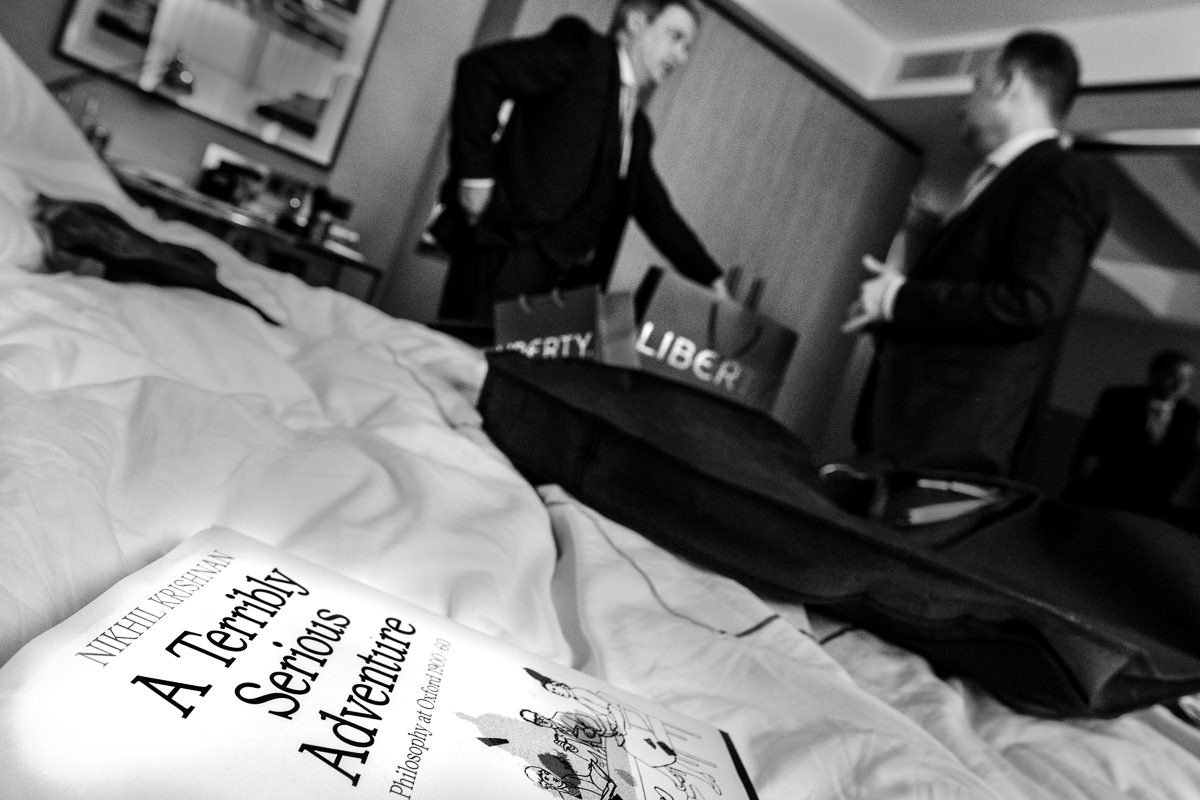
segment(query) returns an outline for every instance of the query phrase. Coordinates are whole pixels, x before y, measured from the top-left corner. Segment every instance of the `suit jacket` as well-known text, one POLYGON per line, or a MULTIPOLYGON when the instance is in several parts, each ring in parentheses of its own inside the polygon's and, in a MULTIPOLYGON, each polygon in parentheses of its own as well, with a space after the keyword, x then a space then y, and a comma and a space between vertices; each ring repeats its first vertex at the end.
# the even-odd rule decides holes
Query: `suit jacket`
POLYGON ((443 204, 462 220, 456 192, 460 178, 494 178, 493 197, 479 224, 480 242, 502 246, 534 242, 562 269, 586 263, 602 284, 607 282, 628 217, 632 216, 654 244, 681 272, 702 283, 711 283, 722 272, 673 204, 650 159, 654 135, 649 121, 639 108, 634 120, 631 158, 625 181, 619 178, 621 131, 619 108, 620 79, 616 40, 598 33, 577 17, 562 17, 543 35, 491 45, 468 54, 459 60, 451 116, 450 171, 442 193, 443 204), (514 101, 513 111, 498 141, 494 141, 498 111, 506 98, 514 101))
POLYGON ((1095 459, 1094 467, 1069 488, 1066 497, 1074 501, 1147 512, 1164 510, 1195 462, 1197 450, 1197 436, 1200 429, 1200 410, 1186 399, 1178 400, 1166 431, 1156 444, 1147 431, 1147 417, 1152 393, 1144 385, 1107 388, 1102 394, 1081 436, 1074 455, 1077 472, 1085 460, 1095 459))
POLYGON ((863 400, 870 419, 865 431, 868 449, 904 468, 938 468, 993 474, 1012 474, 1017 450, 1049 386, 1066 322, 1074 309, 1093 254, 1110 216, 1104 183, 1087 162, 1051 140, 1033 145, 1002 170, 969 206, 942 224, 913 265, 893 305, 893 319, 878 329, 875 371, 863 400))

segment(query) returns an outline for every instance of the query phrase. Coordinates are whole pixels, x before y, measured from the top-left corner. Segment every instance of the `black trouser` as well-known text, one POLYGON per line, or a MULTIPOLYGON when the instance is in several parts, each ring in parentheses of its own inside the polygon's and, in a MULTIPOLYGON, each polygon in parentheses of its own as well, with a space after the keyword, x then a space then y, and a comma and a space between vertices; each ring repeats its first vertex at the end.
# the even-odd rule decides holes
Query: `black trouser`
POLYGON ((557 287, 563 289, 600 283, 604 279, 586 266, 563 270, 535 244, 525 244, 514 247, 479 245, 472 242, 457 248, 452 256, 439 312, 440 319, 470 322, 482 325, 491 325, 494 303, 523 294, 529 295, 546 293, 557 287))

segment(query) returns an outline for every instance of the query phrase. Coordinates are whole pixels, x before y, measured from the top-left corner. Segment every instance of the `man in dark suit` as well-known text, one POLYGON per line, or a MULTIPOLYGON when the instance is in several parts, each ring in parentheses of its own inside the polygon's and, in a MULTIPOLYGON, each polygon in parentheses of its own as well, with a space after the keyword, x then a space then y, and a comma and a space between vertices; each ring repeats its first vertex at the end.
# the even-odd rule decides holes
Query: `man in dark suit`
POLYGON ((965 138, 985 159, 957 208, 944 219, 906 274, 867 255, 863 262, 875 275, 864 282, 844 328, 848 333, 868 329, 876 334, 876 356, 861 401, 856 432, 859 449, 901 469, 930 468, 1005 475, 1013 472, 1019 446, 1050 382, 1066 323, 1075 305, 1095 249, 1109 221, 1108 203, 1103 183, 1085 161, 1062 146, 1060 128, 1077 90, 1079 66, 1071 46, 1055 34, 1033 32, 1015 35, 982 69, 963 111, 965 138))
POLYGON ((601 35, 579 18, 563 17, 542 35, 487 46, 466 55, 459 62, 451 111, 450 170, 440 196, 444 211, 433 231, 452 256, 440 313, 441 318, 490 321, 493 302, 516 296, 587 285, 607 285, 627 219, 632 216, 656 247, 682 273, 723 293, 722 271, 675 208, 650 159, 654 133, 637 100, 687 60, 699 23, 692 0, 621 0, 609 36, 601 35))
POLYGON ((1143 385, 1110 387, 1102 393, 1074 451, 1072 481, 1063 498, 1084 504, 1118 508, 1159 516, 1168 512, 1174 495, 1196 460, 1200 410, 1186 398, 1196 368, 1187 355, 1175 350, 1163 350, 1150 361, 1147 382, 1143 385))

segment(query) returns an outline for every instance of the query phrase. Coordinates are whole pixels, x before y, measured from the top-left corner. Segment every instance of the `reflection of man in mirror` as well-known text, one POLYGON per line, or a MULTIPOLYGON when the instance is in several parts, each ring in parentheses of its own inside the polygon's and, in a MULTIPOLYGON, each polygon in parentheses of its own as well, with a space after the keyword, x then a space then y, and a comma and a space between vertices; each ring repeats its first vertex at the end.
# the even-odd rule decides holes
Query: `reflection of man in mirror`
POLYGON ((1159 516, 1167 511, 1180 484, 1196 462, 1200 411, 1187 397, 1196 370, 1192 358, 1177 350, 1169 349, 1157 353, 1149 362, 1145 384, 1109 387, 1103 391, 1077 445, 1073 459, 1073 480, 1064 496, 1072 502, 1117 508, 1159 516))

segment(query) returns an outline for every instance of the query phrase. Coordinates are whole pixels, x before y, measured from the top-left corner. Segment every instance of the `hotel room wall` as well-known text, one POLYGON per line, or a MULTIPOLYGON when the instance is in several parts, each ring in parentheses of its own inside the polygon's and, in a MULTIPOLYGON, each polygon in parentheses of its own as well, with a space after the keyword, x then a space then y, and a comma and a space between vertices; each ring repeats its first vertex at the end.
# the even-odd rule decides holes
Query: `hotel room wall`
MULTIPOLYGON (((662 87, 648 107, 657 132, 656 162, 677 204, 722 265, 741 265, 767 282, 760 309, 799 331, 802 338, 776 415, 823 453, 842 455, 849 446, 843 419, 848 410, 834 405, 855 341, 838 330, 863 274, 860 262, 863 253, 885 254, 919 170, 919 157, 758 37, 717 8, 708 7, 691 63, 662 87), (839 433, 827 442, 826 430, 839 433)), ((540 32, 562 13, 580 14, 601 30, 611 17, 612 0, 526 0, 512 28, 515 36, 540 32)), ((402 250, 394 275, 394 310, 413 317, 421 312, 404 293, 416 282, 440 284, 445 264, 402 250)), ((614 277, 613 289, 634 286, 648 265, 663 260, 631 224, 614 277)))
MULTIPOLYGON (((454 59, 474 41, 486 0, 393 0, 337 158, 331 170, 320 167, 130 89, 101 79, 76 88, 76 95, 90 94, 100 100, 100 120, 114 132, 110 153, 189 180, 196 176, 206 144, 214 141, 301 179, 327 184, 333 192, 351 198, 356 204, 350 223, 362 235, 362 249, 368 261, 386 268, 394 261, 403 228, 444 120, 454 59)), ((69 4, 68 0, 1 0, 0 5, 0 33, 42 80, 73 74, 83 67, 55 55, 57 37, 69 4)))

